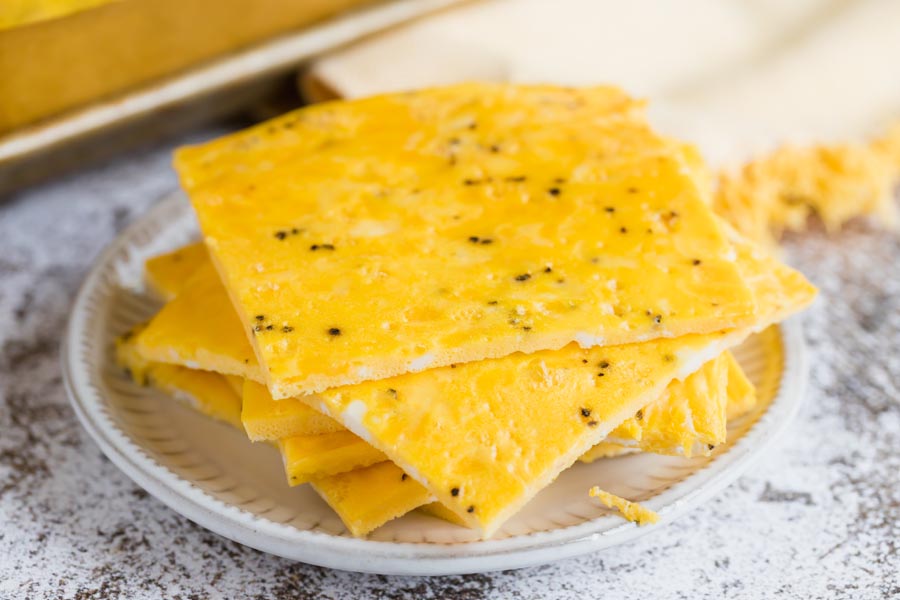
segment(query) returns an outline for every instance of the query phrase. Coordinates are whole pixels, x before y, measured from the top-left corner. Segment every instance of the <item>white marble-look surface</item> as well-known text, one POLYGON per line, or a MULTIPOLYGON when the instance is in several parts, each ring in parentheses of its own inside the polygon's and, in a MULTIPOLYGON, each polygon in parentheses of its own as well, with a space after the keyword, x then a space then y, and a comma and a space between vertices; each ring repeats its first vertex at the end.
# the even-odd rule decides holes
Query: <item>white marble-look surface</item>
POLYGON ((900 237, 858 225, 830 238, 814 233, 788 241, 789 259, 820 285, 823 295, 807 317, 807 336, 812 352, 812 379, 805 409, 788 436, 732 487, 702 509, 627 546, 526 570, 456 577, 420 578, 361 575, 296 564, 226 541, 180 517, 132 483, 109 462, 81 428, 69 406, 59 373, 58 350, 70 300, 94 258, 119 230, 177 185, 169 164, 170 146, 126 156, 115 162, 24 193, 0 208, 0 598, 303 598, 402 599, 561 598, 900 598, 900 237))

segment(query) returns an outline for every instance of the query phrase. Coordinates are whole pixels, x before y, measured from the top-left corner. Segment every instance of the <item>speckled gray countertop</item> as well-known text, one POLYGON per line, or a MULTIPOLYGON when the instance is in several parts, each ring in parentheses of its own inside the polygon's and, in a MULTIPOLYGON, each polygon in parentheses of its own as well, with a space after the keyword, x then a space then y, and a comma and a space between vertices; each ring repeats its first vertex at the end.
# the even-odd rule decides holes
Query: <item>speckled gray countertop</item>
POLYGON ((71 299, 94 258, 119 230, 176 186, 167 147, 132 154, 118 161, 30 191, 0 206, 0 553, 0 598, 217 598, 221 597, 394 599, 567 598, 900 598, 900 237, 858 225, 828 239, 816 232, 788 241, 789 259, 820 285, 823 295, 808 315, 806 333, 812 352, 812 381, 804 411, 787 436, 732 487, 700 510, 627 546, 526 570, 456 577, 420 578, 359 575, 296 564, 232 543, 187 521, 141 490, 109 462, 81 428, 69 406, 58 370, 58 348, 71 299))

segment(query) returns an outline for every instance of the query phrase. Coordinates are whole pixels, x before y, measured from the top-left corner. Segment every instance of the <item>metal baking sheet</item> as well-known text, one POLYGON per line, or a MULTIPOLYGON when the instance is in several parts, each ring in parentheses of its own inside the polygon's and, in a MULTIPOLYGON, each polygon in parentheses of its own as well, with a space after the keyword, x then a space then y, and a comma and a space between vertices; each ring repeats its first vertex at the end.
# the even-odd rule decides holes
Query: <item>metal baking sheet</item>
POLYGON ((0 195, 65 169, 90 154, 90 141, 109 143, 110 132, 146 120, 163 112, 177 114, 179 123, 189 122, 193 116, 209 112, 202 109, 190 111, 178 110, 186 104, 202 104, 214 96, 229 93, 233 96, 214 108, 219 112, 252 97, 259 97, 265 81, 271 81, 294 71, 307 59, 374 33, 460 2, 462 0, 394 0, 349 12, 291 34, 286 34, 128 93, 17 131, 0 138, 0 195))

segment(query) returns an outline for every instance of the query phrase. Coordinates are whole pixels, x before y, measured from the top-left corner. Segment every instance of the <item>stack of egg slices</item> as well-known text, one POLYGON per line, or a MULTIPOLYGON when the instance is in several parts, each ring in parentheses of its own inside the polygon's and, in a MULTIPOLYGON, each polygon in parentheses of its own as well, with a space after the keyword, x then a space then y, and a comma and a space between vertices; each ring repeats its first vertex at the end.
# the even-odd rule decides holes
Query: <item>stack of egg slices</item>
POLYGON ((147 280, 167 301, 157 315, 119 338, 116 355, 136 380, 193 400, 201 411, 245 430, 250 441, 278 444, 290 486, 309 483, 358 537, 416 508, 467 527, 486 538, 571 464, 635 450, 682 455, 708 454, 726 440, 726 423, 755 405, 754 390, 728 349, 810 304, 816 291, 801 275, 739 237, 711 212, 706 172, 694 149, 655 134, 646 124, 641 105, 617 89, 467 84, 308 107, 227 137, 177 151, 175 165, 200 222, 203 241, 147 261, 147 280))

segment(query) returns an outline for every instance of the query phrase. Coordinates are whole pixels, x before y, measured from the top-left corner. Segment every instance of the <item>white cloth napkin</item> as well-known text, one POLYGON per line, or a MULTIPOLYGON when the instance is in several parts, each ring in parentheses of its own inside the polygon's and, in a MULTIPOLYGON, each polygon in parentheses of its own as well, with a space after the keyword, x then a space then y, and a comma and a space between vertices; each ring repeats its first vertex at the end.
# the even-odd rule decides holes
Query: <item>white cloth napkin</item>
POLYGON ((895 0, 705 0, 492 0, 470 3, 357 43, 320 59, 304 77, 303 87, 314 96, 327 89, 344 98, 465 80, 559 83, 585 85, 609 82, 650 100, 651 118, 663 131, 695 142, 713 163, 733 163, 783 142, 850 140, 870 135, 900 115, 900 6, 895 0))

